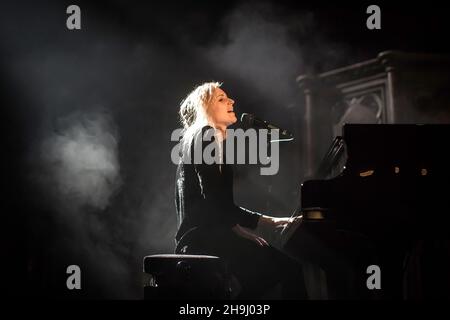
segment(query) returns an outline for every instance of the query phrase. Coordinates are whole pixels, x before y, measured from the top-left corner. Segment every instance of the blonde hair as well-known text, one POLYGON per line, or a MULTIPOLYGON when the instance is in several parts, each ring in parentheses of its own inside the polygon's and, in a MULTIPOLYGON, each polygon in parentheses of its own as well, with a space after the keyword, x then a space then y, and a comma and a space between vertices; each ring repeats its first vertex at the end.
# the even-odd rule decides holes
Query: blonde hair
POLYGON ((207 82, 198 86, 191 92, 187 96, 181 103, 179 112, 180 120, 184 128, 183 131, 181 141, 181 148, 183 155, 188 155, 193 140, 196 134, 200 132, 204 126, 208 125, 207 110, 212 98, 214 90, 222 85, 222 83, 216 82, 207 82))

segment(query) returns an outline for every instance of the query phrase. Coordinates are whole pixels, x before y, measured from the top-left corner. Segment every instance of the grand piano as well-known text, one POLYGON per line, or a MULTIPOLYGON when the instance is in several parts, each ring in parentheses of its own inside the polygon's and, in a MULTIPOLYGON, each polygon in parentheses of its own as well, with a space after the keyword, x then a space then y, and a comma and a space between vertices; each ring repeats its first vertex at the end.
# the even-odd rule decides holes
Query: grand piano
POLYGON ((411 299, 450 298, 450 243, 449 239, 450 191, 450 159, 447 150, 450 140, 450 125, 378 124, 344 124, 341 136, 337 136, 326 154, 314 179, 302 183, 300 207, 295 214, 304 216, 301 222, 293 225, 283 231, 283 250, 303 263, 308 290, 312 299, 411 299), (367 282, 373 271, 368 270, 369 266, 379 266, 381 287, 369 289, 367 282))

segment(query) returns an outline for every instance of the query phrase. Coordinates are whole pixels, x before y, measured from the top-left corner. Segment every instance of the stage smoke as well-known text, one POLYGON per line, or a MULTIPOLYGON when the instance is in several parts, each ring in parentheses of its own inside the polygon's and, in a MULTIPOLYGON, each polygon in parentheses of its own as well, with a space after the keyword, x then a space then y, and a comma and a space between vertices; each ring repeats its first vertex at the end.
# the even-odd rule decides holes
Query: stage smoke
POLYGON ((120 171, 118 159, 117 134, 111 119, 107 114, 98 112, 76 113, 59 120, 59 125, 64 127, 44 141, 42 148, 43 154, 57 187, 57 195, 67 206, 79 208, 85 205, 102 210, 108 206, 111 197, 121 184, 120 171))

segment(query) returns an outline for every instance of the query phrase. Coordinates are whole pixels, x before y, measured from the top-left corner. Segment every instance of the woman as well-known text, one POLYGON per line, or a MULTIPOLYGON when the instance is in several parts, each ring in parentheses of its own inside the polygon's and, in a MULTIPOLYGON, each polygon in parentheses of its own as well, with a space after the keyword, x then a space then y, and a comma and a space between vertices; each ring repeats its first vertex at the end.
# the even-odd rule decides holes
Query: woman
POLYGON ((176 190, 176 205, 179 225, 176 237, 176 253, 215 255, 225 259, 241 287, 240 298, 258 298, 261 293, 279 283, 291 284, 291 286, 283 285, 283 298, 304 298, 305 294, 301 270, 301 266, 268 244, 266 240, 250 231, 259 225, 274 228, 281 228, 292 222, 292 218, 277 218, 250 211, 235 205, 233 197, 233 175, 231 166, 226 163, 225 150, 226 128, 237 121, 233 108, 234 103, 220 87, 218 82, 209 82, 199 86, 189 94, 180 106, 180 115, 184 130, 181 142, 182 150, 182 157, 177 169, 176 190), (196 147, 200 146, 202 152, 211 142, 216 144, 220 161, 210 164, 203 162, 193 161, 196 147), (207 130, 213 131, 213 141, 204 141, 202 138, 207 130))

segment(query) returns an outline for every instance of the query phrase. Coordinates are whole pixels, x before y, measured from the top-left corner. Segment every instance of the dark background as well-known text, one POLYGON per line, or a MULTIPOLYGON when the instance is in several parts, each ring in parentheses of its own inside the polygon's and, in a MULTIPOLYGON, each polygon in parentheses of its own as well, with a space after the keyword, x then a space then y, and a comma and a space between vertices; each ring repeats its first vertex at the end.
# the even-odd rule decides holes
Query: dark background
MULTIPOLYGON (((372 2, 353 3, 340 1, 333 4, 317 1, 306 2, 266 1, 140 1, 3 1, 0 6, 0 89, 2 144, 2 190, 3 240, 2 285, 8 295, 62 298, 141 298, 143 255, 172 252, 176 225, 174 190, 175 165, 171 163, 170 152, 175 143, 170 140, 171 131, 179 127, 177 112, 180 102, 195 85, 211 80, 224 81, 223 89, 235 100, 237 113, 250 112, 290 130, 299 138, 303 108, 295 80, 298 75, 324 71, 369 59, 386 50, 432 53, 449 53, 447 12, 442 4, 432 2, 387 4, 379 3, 382 14, 382 30, 366 29, 366 9, 372 2), (66 287, 66 267, 72 264, 80 265, 82 273, 82 290, 69 291, 66 287), (82 30, 69 31, 66 27, 66 8, 71 4, 80 5, 82 30)), ((281 146, 281 166, 278 176, 260 177, 255 169, 237 170, 236 203, 277 216, 290 215, 298 204, 298 190, 302 179, 299 144, 295 142, 281 146)))

